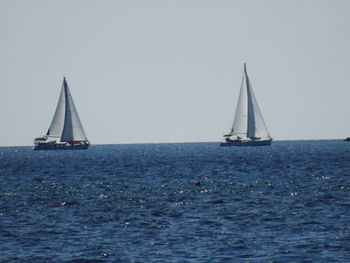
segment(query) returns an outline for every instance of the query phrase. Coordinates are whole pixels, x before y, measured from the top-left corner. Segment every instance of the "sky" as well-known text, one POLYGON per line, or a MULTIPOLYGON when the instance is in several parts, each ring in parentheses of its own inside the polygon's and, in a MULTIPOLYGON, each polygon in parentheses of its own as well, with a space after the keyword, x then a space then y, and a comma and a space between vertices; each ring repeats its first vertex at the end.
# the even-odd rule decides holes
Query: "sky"
POLYGON ((0 0, 0 146, 32 145, 34 138, 43 134, 47 131, 54 113, 64 76, 67 81, 86 134, 92 144, 186 142, 220 141, 223 134, 229 131, 232 125, 243 72, 243 63, 247 63, 247 69, 258 102, 271 136, 276 140, 325 139, 335 139, 350 136, 349 105, 350 91, 350 1, 332 0, 141 0, 65 0, 61 1, 33 0, 0 0))

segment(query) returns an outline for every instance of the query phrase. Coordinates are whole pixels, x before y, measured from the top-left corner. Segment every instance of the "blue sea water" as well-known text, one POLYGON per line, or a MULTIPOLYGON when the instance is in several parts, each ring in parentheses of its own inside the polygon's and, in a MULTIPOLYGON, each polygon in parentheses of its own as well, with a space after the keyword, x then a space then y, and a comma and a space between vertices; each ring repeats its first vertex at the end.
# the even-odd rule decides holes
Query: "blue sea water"
POLYGON ((88 151, 34 151, 28 147, 0 148, 0 262, 350 262, 350 143, 341 141, 275 141, 271 147, 220 147, 218 143, 159 144, 92 146, 88 151))

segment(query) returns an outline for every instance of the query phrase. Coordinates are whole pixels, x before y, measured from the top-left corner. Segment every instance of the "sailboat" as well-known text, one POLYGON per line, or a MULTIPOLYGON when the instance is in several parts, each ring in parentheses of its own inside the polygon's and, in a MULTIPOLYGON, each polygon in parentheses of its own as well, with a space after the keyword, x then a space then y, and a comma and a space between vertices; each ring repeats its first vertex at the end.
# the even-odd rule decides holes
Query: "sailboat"
POLYGON ((61 91, 55 113, 50 126, 46 134, 46 135, 34 139, 34 150, 59 150, 84 149, 88 149, 90 143, 89 142, 86 136, 79 117, 70 92, 68 86, 66 79, 64 77, 61 91))
POLYGON ((264 121, 256 99, 247 73, 246 64, 244 64, 244 69, 241 87, 233 124, 230 133, 224 135, 224 141, 219 145, 224 146, 267 146, 271 145, 272 139, 269 133, 266 125, 264 121))

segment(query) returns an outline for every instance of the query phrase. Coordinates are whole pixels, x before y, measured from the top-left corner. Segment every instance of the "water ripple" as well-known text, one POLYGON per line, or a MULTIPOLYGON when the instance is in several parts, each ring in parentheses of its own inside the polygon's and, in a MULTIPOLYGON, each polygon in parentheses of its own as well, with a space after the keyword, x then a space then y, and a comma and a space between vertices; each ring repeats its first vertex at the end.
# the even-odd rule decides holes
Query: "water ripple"
POLYGON ((0 232, 2 239, 0 243, 0 261, 5 262, 346 262, 350 251, 350 167, 347 162, 350 158, 349 144, 341 141, 304 141, 300 142, 275 142, 272 147, 250 148, 221 148, 215 143, 93 146, 86 152, 35 152, 28 148, 2 148, 0 167, 0 232))

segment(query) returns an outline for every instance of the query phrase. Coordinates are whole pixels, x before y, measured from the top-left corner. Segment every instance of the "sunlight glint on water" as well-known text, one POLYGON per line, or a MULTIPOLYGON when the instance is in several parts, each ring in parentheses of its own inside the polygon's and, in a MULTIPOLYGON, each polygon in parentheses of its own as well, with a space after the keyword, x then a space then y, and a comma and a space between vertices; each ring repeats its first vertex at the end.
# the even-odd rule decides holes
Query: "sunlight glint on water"
POLYGON ((0 261, 34 262, 38 261, 71 262, 83 262, 87 260, 94 262, 226 262, 284 262, 288 261, 331 262, 345 262, 350 252, 349 216, 350 198, 349 186, 350 180, 350 143, 339 141, 298 141, 292 142, 274 142, 271 147, 222 148, 216 143, 92 146, 88 151, 65 151, 35 152, 30 148, 0 148, 0 231, 2 239, 0 245, 0 261))

